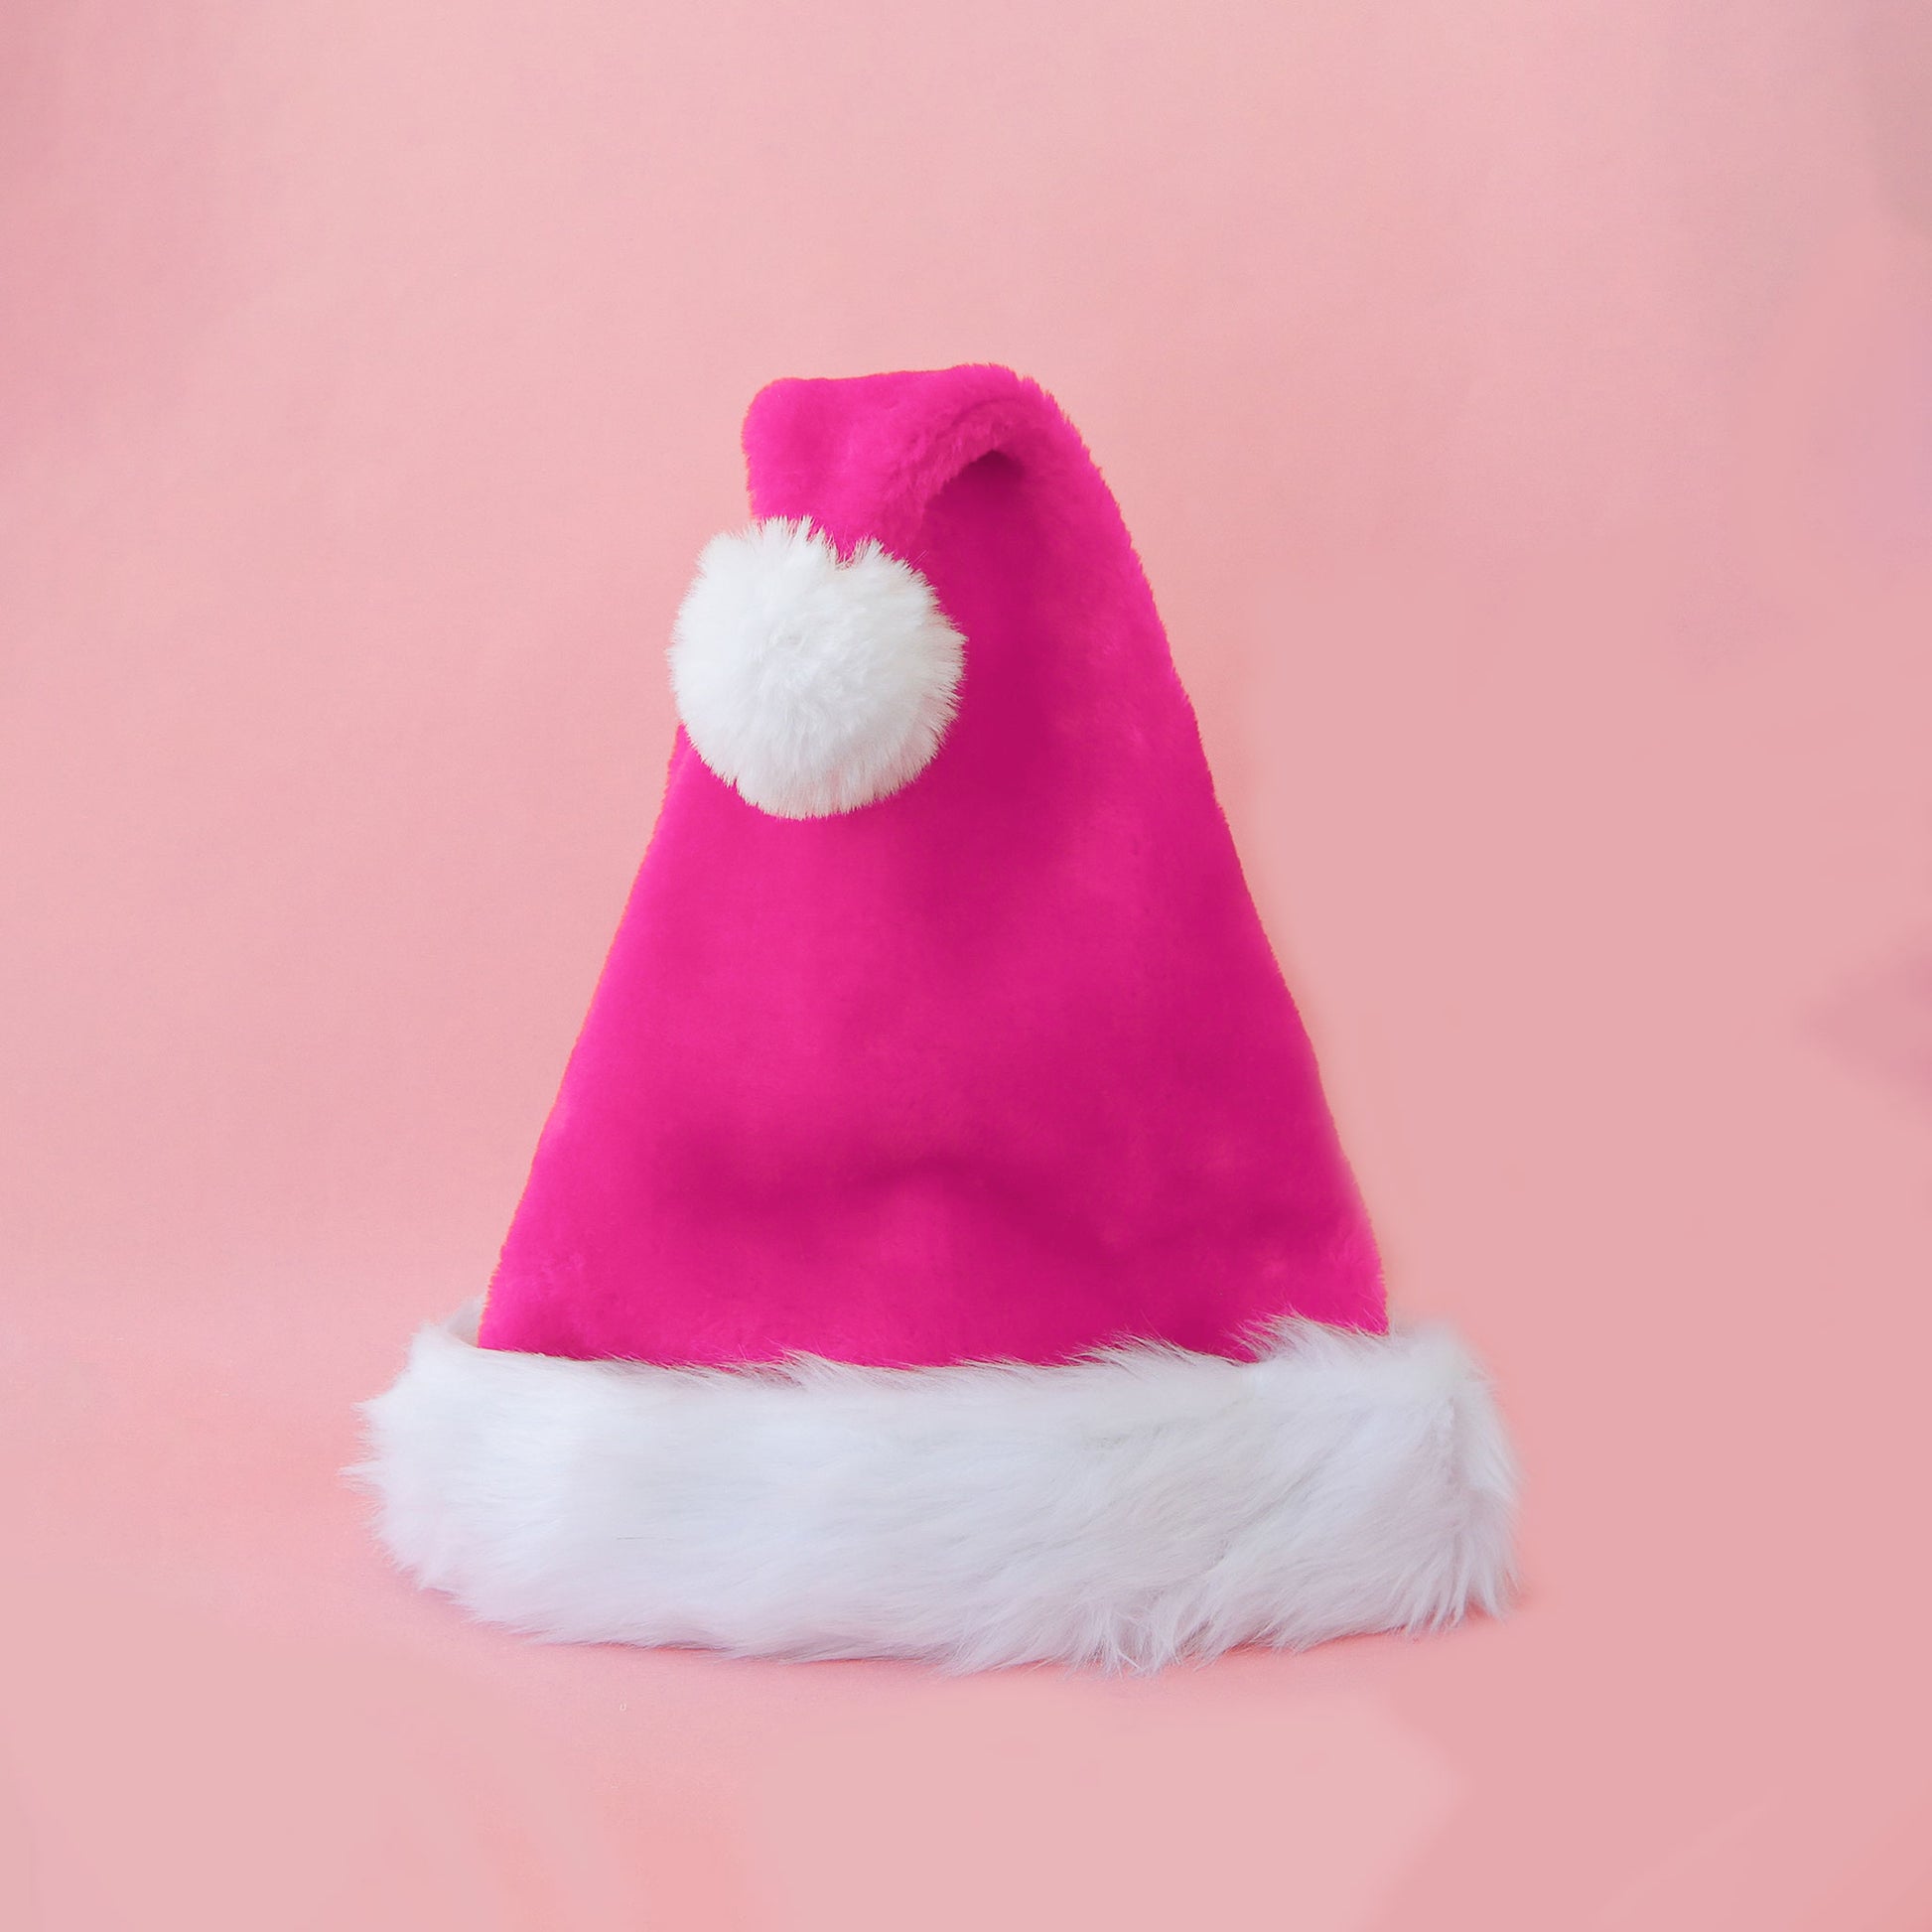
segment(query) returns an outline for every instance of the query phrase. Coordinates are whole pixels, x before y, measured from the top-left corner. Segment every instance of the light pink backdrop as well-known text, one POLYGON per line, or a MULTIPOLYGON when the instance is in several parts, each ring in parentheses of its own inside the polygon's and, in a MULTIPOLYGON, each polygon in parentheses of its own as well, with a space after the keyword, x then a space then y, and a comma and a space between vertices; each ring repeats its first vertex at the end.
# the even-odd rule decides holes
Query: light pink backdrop
POLYGON ((0 880, 7 1640, 0 1644, 0 1922, 92 1926, 837 1929, 1201 1925, 1350 1932, 1551 1927, 1873 1932, 1932 1921, 1924 1393, 1932 1278, 1932 16, 1909 0, 1411 0, 1410 4, 672 6, 21 0, 0 12, 0 880), (1406 1307, 1451 1313, 1494 1364, 1529 1466, 1526 1601, 1512 1623, 1121 1683, 518 1647, 386 1576, 335 1471, 411 1326, 482 1283, 650 820, 671 726, 659 645, 698 543, 741 512, 737 417, 764 378, 1002 358, 1045 380, 1088 434, 1140 538, 1259 898, 1306 1007, 1406 1307))

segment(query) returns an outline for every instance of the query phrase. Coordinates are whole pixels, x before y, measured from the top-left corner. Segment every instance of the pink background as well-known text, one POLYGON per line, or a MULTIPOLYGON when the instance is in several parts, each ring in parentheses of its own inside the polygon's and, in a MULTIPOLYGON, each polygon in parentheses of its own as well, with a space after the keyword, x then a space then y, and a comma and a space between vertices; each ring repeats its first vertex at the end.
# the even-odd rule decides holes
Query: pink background
POLYGON ((17 2, 0 13, 0 749, 6 1640, 0 1643, 0 1921, 40 1926, 895 1927, 1699 1928, 1869 1932, 1932 1921, 1924 1418, 1932 1179, 1932 14, 1906 0, 1413 0, 1413 4, 668 6, 17 2), (1494 1365, 1529 1468, 1521 1612, 1430 1644, 1375 1640, 1133 1682, 532 1649, 471 1626, 384 1573, 335 1472, 411 1327, 483 1282, 649 824, 671 727, 659 646, 698 544, 742 512, 736 422, 763 379, 999 358, 1041 377, 1089 435, 1140 540, 1257 895, 1314 1031, 1403 1306, 1451 1314, 1494 1365))

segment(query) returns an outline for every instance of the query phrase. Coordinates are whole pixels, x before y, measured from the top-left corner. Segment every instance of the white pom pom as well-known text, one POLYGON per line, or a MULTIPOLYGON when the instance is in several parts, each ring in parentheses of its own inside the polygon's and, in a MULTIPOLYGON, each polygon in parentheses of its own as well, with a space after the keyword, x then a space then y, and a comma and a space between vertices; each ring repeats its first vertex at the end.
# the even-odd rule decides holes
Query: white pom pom
POLYGON ((669 655, 672 684, 683 725, 704 762, 758 809, 790 819, 852 811, 908 784, 933 757, 954 714, 964 648, 922 574, 868 540, 847 560, 808 522, 769 521, 711 540, 678 615, 669 655))

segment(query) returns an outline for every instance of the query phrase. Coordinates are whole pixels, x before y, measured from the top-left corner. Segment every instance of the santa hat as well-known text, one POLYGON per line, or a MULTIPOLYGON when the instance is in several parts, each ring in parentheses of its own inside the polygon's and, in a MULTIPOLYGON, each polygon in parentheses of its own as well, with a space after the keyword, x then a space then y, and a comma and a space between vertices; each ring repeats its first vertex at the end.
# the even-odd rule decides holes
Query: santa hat
POLYGON ((814 1657, 920 1655, 967 1667, 1049 1659, 1155 1664, 1179 1654, 1444 1624, 1507 1594, 1513 1478, 1509 1450, 1478 1368, 1443 1329, 1390 1333, 1375 1243, 1326 1110, 1311 1048, 1250 898, 1152 598, 1114 501, 1075 431, 1039 387, 996 366, 770 385, 744 426, 755 525, 709 545, 675 625, 669 667, 682 721, 659 817, 483 1305, 421 1331, 399 1382, 367 1407, 381 1538, 401 1565, 481 1617, 542 1636, 814 1657))

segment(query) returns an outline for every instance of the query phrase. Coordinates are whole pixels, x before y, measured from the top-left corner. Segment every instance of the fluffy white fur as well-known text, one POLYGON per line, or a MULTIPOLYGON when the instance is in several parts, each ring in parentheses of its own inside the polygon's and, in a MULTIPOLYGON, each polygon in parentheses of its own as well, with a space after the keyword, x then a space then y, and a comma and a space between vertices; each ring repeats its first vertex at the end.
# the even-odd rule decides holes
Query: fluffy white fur
POLYGON ((816 817, 854 809, 902 788, 931 759, 952 718, 963 661, 962 644, 922 575, 870 540, 843 560, 828 538, 805 522, 768 520, 742 532, 720 535, 707 546, 675 623, 670 655, 671 681, 684 727, 704 762, 758 808, 785 818, 816 817))
POLYGON ((478 1348, 475 1307, 419 1333, 400 1381, 366 1407, 372 1458, 357 1472, 380 1498, 379 1532, 399 1565, 483 1618, 551 1639, 695 1646, 797 1657, 921 1656, 966 1669, 1052 1659, 1144 1668, 1249 1641, 1300 1647, 1351 1632, 1425 1628, 1501 1606, 1509 1590, 1514 1475, 1508 1444, 1477 1366, 1446 1330, 1377 1338, 1290 1321, 1262 1359, 1244 1363, 1146 1345, 1071 1365, 874 1370, 803 1359, 778 1370, 709 1371, 577 1361, 478 1348))

